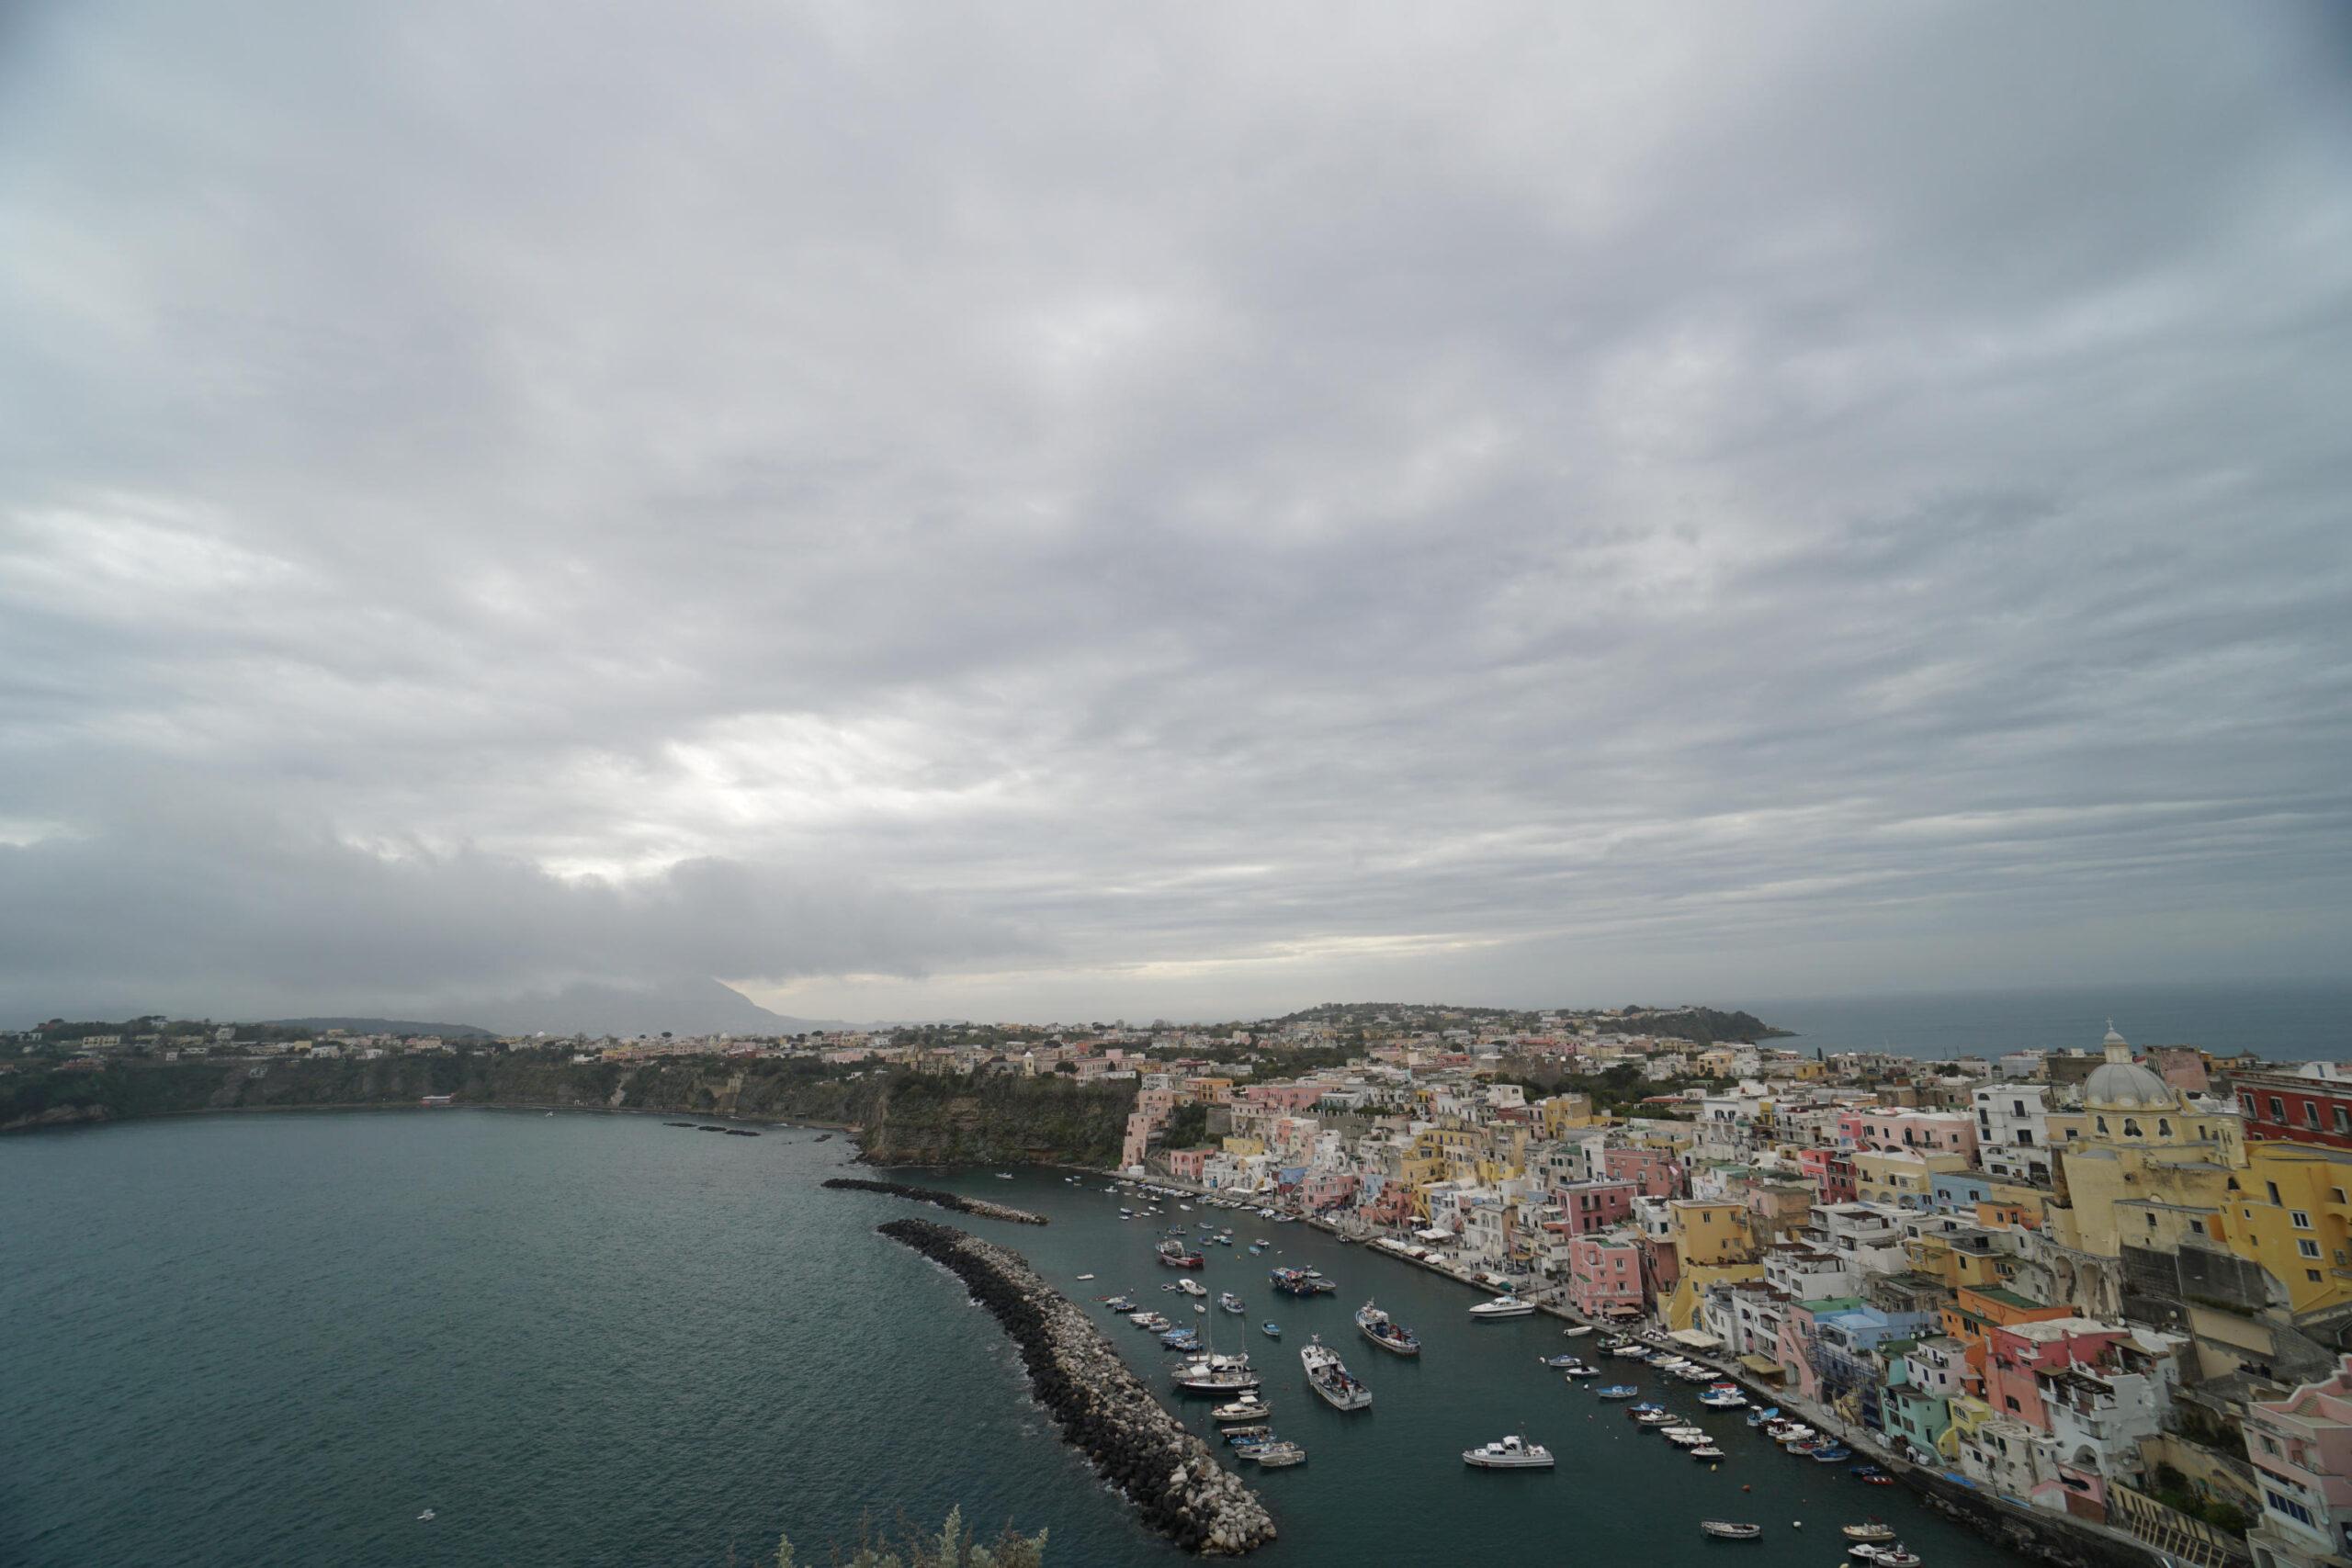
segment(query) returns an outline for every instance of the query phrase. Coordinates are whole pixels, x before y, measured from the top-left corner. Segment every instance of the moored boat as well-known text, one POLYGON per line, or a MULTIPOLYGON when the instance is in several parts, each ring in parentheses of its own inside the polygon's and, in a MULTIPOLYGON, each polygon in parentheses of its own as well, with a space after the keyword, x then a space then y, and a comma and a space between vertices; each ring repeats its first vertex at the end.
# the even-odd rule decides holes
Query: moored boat
POLYGON ((1873 1518, 1861 1523, 1841 1526, 1841 1533, 1848 1540, 1859 1542, 1882 1543, 1894 1540, 1896 1534, 1895 1528, 1883 1521, 1873 1518))
POLYGON ((1528 1443, 1521 1436, 1511 1435, 1464 1451, 1462 1456, 1465 1463, 1474 1467, 1496 1469, 1550 1468, 1555 1462, 1550 1451, 1540 1444, 1528 1443))
POLYGON ((1318 1336, 1310 1336, 1310 1344, 1301 1349, 1301 1359, 1311 1388, 1327 1403, 1342 1411, 1352 1411, 1368 1407, 1374 1398, 1370 1390, 1349 1372, 1339 1355, 1322 1344, 1318 1336))
POLYGON ((1420 1344, 1411 1331, 1394 1322, 1389 1314, 1368 1301, 1354 1315, 1354 1320, 1364 1337, 1383 1348, 1399 1356, 1415 1357, 1420 1353, 1420 1344))
POLYGON ((1277 1440, 1250 1450, 1247 1456, 1253 1459, 1263 1468, 1279 1468, 1292 1466, 1305 1462, 1306 1456, 1305 1450, 1295 1442, 1277 1440))
POLYGON ((1468 1308, 1470 1317, 1482 1321, 1491 1321, 1532 1315, 1536 1311, 1534 1304, 1507 1292, 1487 1302, 1468 1308))
POLYGON ((1222 1309, 1230 1314, 1240 1314, 1245 1312, 1245 1305, 1241 1298, 1230 1292, 1219 1292, 1217 1303, 1222 1309))
POLYGON ((1313 1270, 1295 1268, 1279 1268, 1270 1271, 1269 1278, 1273 1289, 1281 1292, 1303 1297, 1335 1292, 1337 1286, 1313 1270))
POLYGON ((1262 1421, 1271 1415, 1272 1405, 1255 1395, 1250 1395, 1238 1400, 1214 1407, 1210 1413, 1212 1419, 1221 1423, 1262 1421))
POLYGON ((1596 1391, 1598 1397, 1606 1400, 1629 1400, 1637 1398, 1640 1391, 1637 1385, 1626 1384, 1604 1385, 1596 1391))
POLYGON ((1280 1325, 1270 1320, 1261 1324, 1261 1330, 1268 1337, 1279 1340, 1282 1337, 1282 1330, 1280 1325))
POLYGON ((1761 1535, 1761 1526, 1754 1523, 1715 1520, 1703 1520, 1700 1527, 1704 1534, 1712 1538, 1724 1540, 1754 1540, 1761 1535))
POLYGON ((1201 1254, 1189 1250, 1182 1241, 1171 1238, 1160 1243, 1155 1251, 1159 1261, 1165 1266, 1184 1269, 1197 1269, 1204 1267, 1204 1258, 1201 1254))

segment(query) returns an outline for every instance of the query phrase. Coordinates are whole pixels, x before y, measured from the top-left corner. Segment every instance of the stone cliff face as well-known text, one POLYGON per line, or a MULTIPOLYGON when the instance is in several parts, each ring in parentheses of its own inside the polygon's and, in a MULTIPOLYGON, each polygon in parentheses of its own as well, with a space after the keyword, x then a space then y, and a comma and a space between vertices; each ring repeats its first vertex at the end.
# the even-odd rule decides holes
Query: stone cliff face
POLYGON ((854 1129, 867 1159, 879 1164, 1059 1162, 1106 1165, 1115 1159, 1134 1090, 1127 1087, 1079 1086, 1060 1078, 956 1078, 870 1073, 861 1077, 832 1077, 795 1061, 680 1057, 639 1064, 581 1063, 534 1055, 416 1055, 367 1061, 299 1060, 117 1064, 95 1073, 35 1072, 0 1077, 0 1131, 213 1111, 418 1105, 426 1095, 450 1095, 460 1104, 575 1108, 818 1122, 854 1129))

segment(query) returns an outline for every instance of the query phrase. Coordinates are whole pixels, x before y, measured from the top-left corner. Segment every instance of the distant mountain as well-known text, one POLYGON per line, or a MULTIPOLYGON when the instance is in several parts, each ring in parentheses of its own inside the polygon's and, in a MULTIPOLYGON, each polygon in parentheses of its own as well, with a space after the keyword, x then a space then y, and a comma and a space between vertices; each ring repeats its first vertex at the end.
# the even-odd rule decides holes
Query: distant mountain
POLYGON ((686 976, 645 987, 579 982, 556 992, 490 1000, 456 1010, 481 1021, 494 1032, 605 1035, 703 1034, 775 1035, 852 1027, 839 1021, 811 1020, 780 1014, 760 1006, 718 980, 705 976, 686 976))
POLYGON ((309 1017, 262 1021, 271 1026, 322 1032, 335 1029, 352 1034, 384 1034, 402 1036, 436 1036, 444 1038, 488 1037, 492 1032, 474 1025, 406 1021, 375 1017, 309 1017))

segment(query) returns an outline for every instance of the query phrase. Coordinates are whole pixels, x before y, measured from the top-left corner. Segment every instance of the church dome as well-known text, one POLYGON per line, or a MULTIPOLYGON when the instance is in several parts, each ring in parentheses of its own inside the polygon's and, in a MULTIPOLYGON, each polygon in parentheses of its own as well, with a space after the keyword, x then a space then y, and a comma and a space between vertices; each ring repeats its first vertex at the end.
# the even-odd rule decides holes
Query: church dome
POLYGON ((2110 1022, 2103 1043, 2106 1062, 2091 1073, 2085 1087, 2085 1101, 2091 1107, 2129 1111, 2170 1108, 2175 1102, 2172 1088, 2152 1069, 2132 1060, 2130 1045, 2110 1022))

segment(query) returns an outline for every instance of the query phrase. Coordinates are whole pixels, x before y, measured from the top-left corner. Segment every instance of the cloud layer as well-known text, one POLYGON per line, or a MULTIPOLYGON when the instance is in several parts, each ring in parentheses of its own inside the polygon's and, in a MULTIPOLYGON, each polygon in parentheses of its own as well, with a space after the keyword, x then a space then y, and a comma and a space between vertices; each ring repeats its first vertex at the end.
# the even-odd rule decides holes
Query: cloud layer
POLYGON ((1348 7, 1134 12, 691 5, 582 23, 564 8, 117 6, 60 7, 17 24, 0 65, 0 1015, 140 997, 161 1008, 340 1007, 701 970, 801 1014, 1239 1011, 1367 991, 1524 999, 2324 971, 2352 935, 2352 113, 2344 20, 2333 7, 1510 7, 1414 19, 1348 7))

